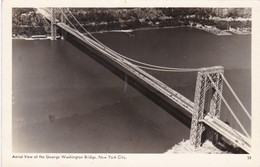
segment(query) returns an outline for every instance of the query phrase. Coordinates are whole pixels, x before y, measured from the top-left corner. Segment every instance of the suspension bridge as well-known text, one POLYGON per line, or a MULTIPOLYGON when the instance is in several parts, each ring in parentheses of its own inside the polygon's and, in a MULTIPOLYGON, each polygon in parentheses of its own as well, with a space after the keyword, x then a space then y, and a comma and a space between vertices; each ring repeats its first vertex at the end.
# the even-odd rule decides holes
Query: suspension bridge
POLYGON ((145 63, 129 58, 114 51, 99 41, 93 36, 83 27, 70 10, 69 8, 36 8, 35 10, 42 15, 45 20, 51 27, 51 37, 54 41, 57 37, 57 31, 67 40, 72 40, 77 43, 77 47, 83 48, 98 56, 99 61, 105 62, 120 70, 120 71, 145 87, 154 94, 158 96, 180 110, 181 114, 191 117, 191 121, 190 140, 192 145, 196 148, 200 147, 202 143, 202 138, 203 132, 207 133, 207 138, 217 144, 220 135, 232 143, 233 146, 238 147, 250 154, 251 146, 250 139, 251 137, 235 114, 228 102, 222 94, 223 83, 225 83, 241 107, 242 111, 246 113, 247 117, 251 120, 251 116, 238 97, 227 80, 224 75, 224 68, 220 66, 194 69, 188 68, 180 68, 164 67, 145 63), (195 101, 191 101, 182 95, 148 73, 143 70, 153 70, 167 72, 197 72, 197 77, 194 100, 195 101), (220 120, 221 103, 223 102, 236 121, 243 132, 243 134, 220 120), (209 110, 206 110, 205 103, 206 94, 211 89, 211 95, 209 100, 210 104, 209 110), (76 23, 84 32, 85 33, 80 32, 76 27, 76 23))

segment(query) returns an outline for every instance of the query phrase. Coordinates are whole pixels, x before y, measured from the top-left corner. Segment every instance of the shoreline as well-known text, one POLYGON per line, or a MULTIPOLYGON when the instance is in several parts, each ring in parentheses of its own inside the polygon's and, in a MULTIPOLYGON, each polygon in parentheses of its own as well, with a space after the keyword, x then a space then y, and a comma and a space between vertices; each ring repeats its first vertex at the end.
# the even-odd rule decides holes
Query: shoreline
MULTIPOLYGON (((155 27, 139 28, 135 29, 117 30, 103 30, 95 32, 89 32, 92 34, 99 34, 111 32, 115 32, 126 33, 130 35, 130 36, 134 36, 130 33, 132 33, 136 31, 153 30, 160 29, 164 29, 181 28, 193 28, 205 31, 206 32, 211 33, 218 36, 224 36, 236 34, 239 35, 249 35, 252 33, 250 32, 245 32, 234 29, 226 30, 221 30, 217 28, 209 26, 206 26, 198 25, 196 26, 175 26, 159 27, 155 27)), ((49 35, 45 35, 48 37, 40 38, 36 38, 26 37, 23 35, 18 36, 12 37, 12 39, 16 39, 33 40, 51 40, 50 36, 49 35)))
POLYGON ((208 140, 203 143, 202 146, 196 149, 190 144, 190 140, 182 140, 182 141, 175 145, 164 153, 167 154, 177 154, 175 153, 182 154, 192 153, 199 154, 230 154, 230 152, 226 151, 222 151, 212 144, 212 142, 208 141, 208 140))

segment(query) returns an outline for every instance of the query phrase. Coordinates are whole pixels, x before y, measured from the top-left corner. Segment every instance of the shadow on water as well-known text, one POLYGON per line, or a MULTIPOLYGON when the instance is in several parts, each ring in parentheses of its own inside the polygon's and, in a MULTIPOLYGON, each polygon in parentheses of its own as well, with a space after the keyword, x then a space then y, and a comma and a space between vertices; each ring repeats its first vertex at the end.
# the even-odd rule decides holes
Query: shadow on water
POLYGON ((92 50, 88 48, 85 44, 72 36, 68 34, 67 33, 66 40, 79 49, 85 53, 101 65, 103 66, 121 79, 126 82, 137 90, 145 96, 163 109, 182 123, 189 128, 190 128, 191 124, 191 116, 183 112, 181 108, 173 104, 172 103, 170 99, 165 99, 160 93, 150 89, 143 83, 140 83, 143 81, 139 81, 130 74, 128 74, 119 66, 112 63, 107 60, 106 60, 92 50))

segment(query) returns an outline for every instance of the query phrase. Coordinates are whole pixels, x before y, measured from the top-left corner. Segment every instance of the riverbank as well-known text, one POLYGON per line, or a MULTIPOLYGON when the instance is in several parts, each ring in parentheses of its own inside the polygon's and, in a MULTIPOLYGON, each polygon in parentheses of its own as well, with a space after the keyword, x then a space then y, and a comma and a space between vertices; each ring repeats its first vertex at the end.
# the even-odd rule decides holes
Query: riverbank
MULTIPOLYGON (((191 8, 141 8, 115 9, 109 8, 105 9, 99 8, 70 8, 70 11, 81 24, 82 25, 77 24, 73 25, 78 29, 82 29, 81 25, 90 32, 115 32, 123 30, 155 29, 160 28, 180 26, 188 27, 191 26, 211 33, 217 35, 232 35, 233 33, 238 34, 247 34, 251 33, 251 9, 247 8, 227 9, 223 8, 215 9, 191 8)), ((47 25, 45 20, 32 8, 14 8, 13 10, 12 33, 16 36, 25 36, 26 39, 34 35, 49 34, 51 30, 49 25, 47 25)), ((62 13, 57 12, 58 17, 62 13)), ((64 13, 70 15, 70 13, 64 13)))
MULTIPOLYGON (((152 30, 159 29, 163 29, 180 28, 185 28, 189 27, 190 28, 194 28, 205 31, 211 33, 215 35, 221 36, 232 35, 232 33, 240 35, 247 35, 252 34, 248 31, 245 31, 237 29, 231 28, 228 30, 221 30, 215 27, 211 26, 204 25, 204 26, 198 24, 195 26, 177 26, 159 27, 138 28, 136 29, 118 30, 103 30, 96 32, 91 32, 91 34, 100 34, 110 32, 115 32, 126 33, 131 36, 133 36, 133 34, 132 33, 136 31, 152 30)), ((15 39, 35 40, 42 40, 51 39, 50 35, 41 35, 47 37, 38 38, 34 38, 28 37, 24 35, 20 35, 14 36, 13 34, 12 38, 15 39)))
POLYGON ((211 26, 206 26, 208 25, 203 26, 199 24, 198 23, 195 27, 195 28, 208 32, 219 36, 228 35, 232 35, 232 34, 224 30, 221 30, 215 27, 211 26))
MULTIPOLYGON (((51 40, 51 36, 49 35, 34 35, 30 37, 28 37, 23 35, 20 35, 16 36, 12 36, 12 39, 16 39, 29 40, 51 40), (39 37, 36 37, 37 36, 39 37)), ((61 37, 59 36, 57 36, 57 39, 61 39, 61 37)))
POLYGON ((170 26, 166 27, 159 27, 161 28, 157 27, 153 27, 141 28, 134 29, 120 30, 104 30, 96 32, 91 32, 91 34, 100 34, 110 32, 115 32, 126 33, 130 35, 132 35, 129 33, 132 33, 136 31, 142 31, 151 30, 162 29, 166 29, 175 28, 188 27, 186 26, 170 26))
POLYGON ((220 150, 212 144, 213 143, 207 140, 201 147, 200 147, 196 149, 190 144, 190 140, 184 140, 174 146, 169 150, 166 152, 165 152, 166 154, 187 153, 194 153, 213 154, 230 154, 230 153, 226 151, 222 151, 220 150))

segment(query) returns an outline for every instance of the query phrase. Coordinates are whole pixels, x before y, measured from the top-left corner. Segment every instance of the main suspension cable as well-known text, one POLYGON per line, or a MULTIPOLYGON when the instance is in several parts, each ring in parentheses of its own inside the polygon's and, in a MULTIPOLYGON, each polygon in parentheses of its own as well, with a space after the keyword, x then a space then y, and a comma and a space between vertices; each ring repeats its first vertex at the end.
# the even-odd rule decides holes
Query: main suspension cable
POLYGON ((62 13, 68 21, 72 26, 75 30, 76 29, 79 33, 79 31, 71 22, 66 15, 62 10, 63 9, 58 8, 62 13))
POLYGON ((70 10, 69 8, 66 8, 70 14, 79 25, 87 34, 95 40, 96 40, 97 43, 98 41, 95 37, 91 35, 91 33, 86 30, 82 24, 81 26, 81 24, 78 20, 73 14, 70 10))
POLYGON ((191 70, 187 69, 164 69, 156 68, 148 67, 140 65, 135 65, 140 68, 154 71, 167 72, 196 72, 198 71, 194 71, 192 68, 191 70))
POLYGON ((84 28, 73 14, 69 9, 68 7, 67 9, 71 15, 74 19, 87 34, 97 42, 111 52, 130 61, 143 65, 145 66, 140 66, 140 68, 152 70, 166 71, 169 72, 197 72, 198 70, 199 69, 185 68, 176 68, 160 66, 155 65, 146 63, 132 59, 122 55, 122 54, 116 52, 108 47, 102 43, 97 39, 89 32, 84 28), (147 66, 149 67, 144 67, 147 66), (161 70, 162 69, 164 70, 161 70))
POLYGON ((249 139, 250 137, 250 136, 247 131, 246 131, 244 127, 237 117, 233 110, 232 110, 230 106, 227 102, 225 98, 224 98, 222 94, 218 89, 212 78, 208 73, 207 75, 213 85, 215 89, 218 93, 225 104, 236 121, 240 127, 249 139))
POLYGON ((228 82, 224 75, 222 73, 221 75, 224 81, 234 96, 242 108, 243 110, 251 121, 251 116, 245 107, 242 103, 241 101, 236 94, 229 83, 228 82))

